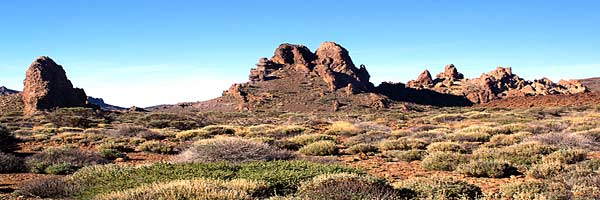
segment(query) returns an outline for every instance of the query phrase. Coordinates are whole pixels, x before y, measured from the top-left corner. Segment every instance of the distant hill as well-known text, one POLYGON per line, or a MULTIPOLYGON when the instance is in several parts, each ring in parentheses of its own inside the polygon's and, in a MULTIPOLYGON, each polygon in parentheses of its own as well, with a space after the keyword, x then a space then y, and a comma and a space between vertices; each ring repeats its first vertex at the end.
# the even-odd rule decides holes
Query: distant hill
POLYGON ((19 93, 19 91, 9 89, 4 86, 0 86, 0 95, 7 95, 19 93))
POLYGON ((583 79, 579 80, 579 81, 587 87, 591 91, 595 91, 600 92, 600 77, 596 77, 594 78, 583 79))

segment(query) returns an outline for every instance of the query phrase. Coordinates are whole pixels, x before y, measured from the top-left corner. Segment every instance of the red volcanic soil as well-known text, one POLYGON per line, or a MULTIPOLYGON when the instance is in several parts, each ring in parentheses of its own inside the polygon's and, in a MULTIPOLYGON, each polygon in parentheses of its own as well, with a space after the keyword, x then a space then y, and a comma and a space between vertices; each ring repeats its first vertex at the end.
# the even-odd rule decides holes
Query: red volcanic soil
POLYGON ((505 99, 501 99, 486 103, 482 104, 475 105, 475 107, 492 107, 515 108, 542 107, 567 106, 599 105, 600 105, 600 92, 591 92, 589 93, 583 93, 568 95, 556 95, 534 96, 514 97, 505 99))

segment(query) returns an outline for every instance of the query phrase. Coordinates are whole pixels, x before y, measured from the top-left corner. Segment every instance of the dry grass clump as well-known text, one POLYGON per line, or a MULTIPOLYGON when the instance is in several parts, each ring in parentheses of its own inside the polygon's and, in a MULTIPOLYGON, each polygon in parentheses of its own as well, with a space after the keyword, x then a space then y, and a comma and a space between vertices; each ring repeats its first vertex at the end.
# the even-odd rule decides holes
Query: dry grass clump
POLYGON ((406 151, 398 150, 391 150, 382 152, 381 155, 384 159, 385 158, 390 161, 395 161, 397 160, 409 162, 411 161, 420 160, 426 155, 427 155, 427 151, 418 149, 416 150, 404 150, 406 151))
POLYGON ((316 156, 321 156, 334 155, 338 154, 338 148, 337 146, 334 142, 326 140, 321 140, 323 141, 318 141, 307 145, 303 147, 299 150, 299 152, 305 155, 316 156))
POLYGON ((543 144, 550 145, 560 148, 575 148, 593 150, 597 150, 600 145, 592 139, 588 137, 571 133, 567 133, 565 132, 561 133, 555 132, 550 133, 545 134, 535 135, 527 138, 523 141, 530 141, 539 142, 543 144))
POLYGON ((518 132, 520 133, 516 133, 508 135, 501 134, 492 136, 489 142, 485 143, 485 146, 490 147, 500 147, 513 145, 518 143, 522 141, 526 138, 532 135, 528 132, 518 132))
POLYGON ((66 197, 72 189, 65 181, 62 177, 48 177, 50 178, 35 179, 24 183, 15 194, 27 197, 46 198, 55 198, 66 197))
POLYGON ((26 163, 31 172, 37 173, 60 174, 68 174, 73 172, 82 167, 92 165, 109 163, 110 162, 94 152, 81 150, 73 148, 49 148, 49 149, 31 156, 26 159, 26 163))
POLYGON ((138 151, 148 152, 152 153, 167 154, 171 154, 176 153, 175 145, 173 144, 161 141, 146 141, 142 143, 135 149, 138 151))
POLYGON ((191 147, 183 152, 178 156, 177 161, 182 162, 217 162, 222 161, 234 163, 242 163, 252 161, 260 161, 283 160, 293 159, 295 156, 291 152, 273 147, 263 143, 239 138, 229 137, 201 140, 192 145, 191 147))
POLYGON ((403 190, 409 190, 414 192, 415 198, 412 199, 476 199, 483 196, 482 190, 477 186, 457 179, 439 176, 435 176, 431 177, 416 177, 407 179, 393 184, 395 188, 403 190))
POLYGON ((498 197, 502 199, 508 198, 511 199, 572 199, 570 194, 565 185, 560 183, 554 182, 534 180, 530 180, 530 181, 511 183, 501 188, 501 195, 498 197))
POLYGON ((557 162, 552 162, 548 163, 544 162, 543 163, 535 164, 530 167, 527 172, 527 176, 540 179, 546 179, 554 177, 566 171, 567 170, 567 166, 565 164, 557 162))
POLYGON ((502 148, 480 148, 475 150, 472 155, 474 159, 478 159, 491 160, 496 159, 503 160, 508 162, 512 165, 518 168, 520 172, 525 172, 528 166, 529 166, 542 160, 542 156, 547 155, 555 151, 557 149, 554 147, 549 145, 545 145, 538 142, 526 142, 502 148))
POLYGON ((325 134, 331 135, 352 136, 357 135, 363 132, 359 127, 350 122, 343 121, 339 121, 331 124, 325 132, 325 134))
POLYGON ((473 142, 486 142, 490 140, 491 136, 489 133, 483 132, 459 132, 461 131, 447 135, 447 138, 454 141, 473 142))
POLYGON ((574 164, 581 161, 585 160, 587 152, 582 150, 568 149, 561 149, 543 157, 542 160, 543 162, 548 163, 554 162, 568 164, 574 164))
POLYGON ((501 178, 510 176, 511 175, 518 175, 517 169, 509 164, 508 162, 495 160, 472 160, 468 163, 464 163, 459 165, 456 170, 457 172, 468 176, 475 177, 501 178))
POLYGON ((584 137, 592 139, 596 142, 600 142, 600 128, 594 128, 596 129, 592 129, 584 131, 574 132, 573 134, 584 136, 584 137))
POLYGON ((329 140, 333 141, 337 138, 334 136, 323 134, 301 134, 303 135, 299 135, 286 139, 289 141, 302 146, 313 143, 319 141, 325 140, 329 140))
POLYGON ((390 139, 381 141, 378 145, 379 149, 383 151, 392 150, 403 150, 420 149, 424 149, 426 145, 426 143, 421 140, 417 139, 405 138, 401 138, 399 139, 390 139))
POLYGON ((369 153, 373 153, 378 152, 378 150, 377 146, 370 144, 361 143, 352 146, 345 150, 346 153, 350 154, 369 153))
POLYGON ((441 114, 439 115, 433 116, 431 119, 432 121, 440 123, 445 123, 457 121, 460 121, 466 118, 460 114, 441 114))
POLYGON ((420 164, 424 169, 429 170, 447 171, 451 171, 455 170, 458 165, 467 161, 467 157, 466 155, 454 152, 446 152, 438 151, 436 152, 432 152, 425 156, 420 164))
POLYGON ((389 137, 389 133, 377 131, 368 131, 368 132, 354 136, 348 138, 343 141, 344 145, 349 146, 355 145, 361 143, 377 143, 389 137))
POLYGON ((390 186, 383 180, 369 176, 347 173, 339 173, 337 174, 326 174, 314 177, 314 178, 301 184, 296 195, 301 199, 330 200, 331 199, 347 200, 360 199, 385 199, 394 200, 405 199, 411 195, 410 193, 397 190, 390 186))
POLYGON ((215 199, 226 200, 253 199, 257 195, 263 193, 267 186, 264 182, 241 179, 236 179, 229 181, 209 179, 197 179, 195 180, 178 180, 165 183, 157 183, 141 186, 123 191, 115 192, 97 197, 96 199, 107 200, 144 200, 167 199, 215 199))
POLYGON ((442 151, 459 152, 463 152, 463 150, 460 144, 456 142, 434 142, 436 143, 432 143, 427 146, 427 151, 429 152, 442 151))
POLYGON ((237 134, 237 135, 249 137, 264 137, 281 138, 290 137, 298 135, 312 131, 306 127, 293 125, 287 126, 283 126, 263 125, 249 127, 241 134, 237 134))

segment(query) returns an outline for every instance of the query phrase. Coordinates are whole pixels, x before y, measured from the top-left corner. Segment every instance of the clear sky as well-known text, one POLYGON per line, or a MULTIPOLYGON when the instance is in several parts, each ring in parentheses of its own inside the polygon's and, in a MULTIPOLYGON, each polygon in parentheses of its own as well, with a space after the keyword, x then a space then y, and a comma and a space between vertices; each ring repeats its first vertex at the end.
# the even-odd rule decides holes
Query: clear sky
POLYGON ((184 1, 180 0, 6 0, 0 4, 0 84, 21 91, 26 68, 38 56, 46 54, 65 67, 68 76, 75 86, 84 88, 88 95, 103 98, 108 103, 124 106, 141 106, 203 100, 217 97, 233 83, 246 81, 249 69, 254 66, 259 57, 271 57, 278 44, 286 42, 304 44, 314 51, 322 41, 335 41, 347 48, 356 64, 366 64, 374 83, 385 81, 405 82, 416 77, 425 67, 435 74, 443 70, 445 64, 453 63, 468 77, 475 77, 498 66, 511 66, 514 72, 528 79, 548 77, 554 80, 600 76, 600 1, 565 1, 538 0, 500 1, 400 0, 391 1, 317 0, 287 1, 245 0, 184 1))

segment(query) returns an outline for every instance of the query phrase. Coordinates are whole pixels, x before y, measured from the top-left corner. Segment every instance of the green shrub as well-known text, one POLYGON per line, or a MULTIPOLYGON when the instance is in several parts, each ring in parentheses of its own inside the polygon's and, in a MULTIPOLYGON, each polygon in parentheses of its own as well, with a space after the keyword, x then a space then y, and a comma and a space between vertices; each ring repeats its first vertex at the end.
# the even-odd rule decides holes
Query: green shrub
POLYGON ((441 115, 434 116, 430 119, 436 122, 444 123, 445 122, 461 121, 462 120, 466 118, 464 117, 459 114, 439 114, 441 115))
POLYGON ((501 187, 501 191, 502 197, 508 198, 529 199, 571 199, 569 192, 565 185, 558 183, 554 182, 554 183, 543 181, 532 180, 532 181, 519 182, 515 183, 509 183, 508 185, 501 187))
POLYGON ((94 196, 134 188, 146 184, 161 182, 167 182, 175 180, 187 180, 199 178, 221 179, 225 180, 234 179, 243 179, 267 182, 269 195, 277 194, 280 195, 285 195, 294 193, 301 182, 322 174, 349 172, 350 173, 356 173, 359 171, 353 169, 337 165, 325 164, 320 164, 303 161, 272 161, 268 162, 250 162, 237 165, 225 163, 181 163, 175 164, 163 163, 159 163, 147 166, 135 167, 122 167, 114 165, 101 165, 85 167, 65 179, 72 185, 77 186, 78 190, 72 195, 81 199, 92 199, 94 196))
POLYGON ((513 166, 517 167, 520 172, 525 172, 530 165, 541 161, 543 155, 547 155, 557 150, 554 147, 535 142, 529 142, 525 143, 522 143, 502 148, 480 148, 474 151, 472 155, 474 159, 493 160, 493 159, 504 160, 508 162, 513 166))
POLYGON ((489 133, 481 132, 456 132, 458 133, 449 134, 447 137, 451 140, 457 141, 476 142, 486 142, 490 140, 491 136, 489 133))
POLYGON ((463 150, 459 143, 453 142, 434 142, 436 143, 432 143, 427 146, 427 150, 428 152, 443 151, 460 152, 464 151, 463 150))
POLYGON ((257 181, 238 179, 228 181, 209 179, 197 179, 193 180, 179 180, 162 183, 155 183, 141 186, 123 191, 115 192, 97 197, 96 199, 107 200, 132 200, 175 199, 218 199, 223 200, 254 199, 253 197, 265 192, 264 190, 267 188, 266 183, 257 181))
POLYGON ((38 173, 63 174, 71 173, 82 167, 92 165, 109 163, 110 162, 96 153, 88 151, 83 151, 78 149, 64 148, 61 149, 57 148, 49 148, 44 151, 31 156, 26 159, 26 163, 31 172, 38 173))
POLYGON ((423 178, 419 177, 407 179, 393 184, 395 188, 399 189, 415 191, 416 195, 416 199, 476 199, 483 195, 482 190, 478 186, 467 183, 463 181, 445 177, 439 177, 435 176, 433 177, 423 178))
POLYGON ((390 186, 383 180, 368 176, 346 173, 341 173, 337 174, 326 174, 315 177, 309 181, 303 182, 301 186, 298 189, 297 196, 303 199, 328 200, 333 199, 345 200, 360 199, 387 199, 391 200, 398 199, 405 199, 412 195, 409 191, 401 192, 390 186))
POLYGON ((136 149, 137 151, 141 151, 153 153, 166 154, 172 154, 176 152, 175 150, 175 146, 174 145, 163 142, 157 141, 146 141, 138 146, 136 149))
POLYGON ((101 156, 106 159, 110 160, 114 160, 118 158, 127 158, 127 155, 124 153, 116 149, 101 149, 99 152, 100 156, 101 156))
POLYGON ((501 134, 492 136, 486 146, 493 147, 497 147, 508 146, 516 144, 520 142, 524 139, 532 135, 530 134, 532 133, 524 132, 520 132, 515 134, 507 135, 501 134))
POLYGON ((0 152, 0 174, 9 173, 13 173, 25 171, 26 168, 22 159, 14 156, 14 155, 4 153, 0 152))
POLYGON ((399 160, 408 162, 417 160, 421 160, 426 154, 427 156, 427 151, 423 150, 403 150, 405 151, 399 150, 388 150, 390 151, 385 151, 382 153, 382 157, 389 159, 393 161, 395 160, 399 160))
POLYGON ((574 164, 581 161, 585 160, 586 156, 586 152, 581 150, 565 149, 561 149, 543 157, 542 161, 546 163, 555 162, 567 164, 574 164))
POLYGON ((562 173, 566 170, 566 165, 561 163, 556 162, 553 162, 549 163, 545 163, 535 164, 531 166, 527 172, 527 176, 535 178, 546 179, 554 177, 562 173))
POLYGON ((335 139, 335 137, 330 135, 322 134, 304 134, 302 135, 298 135, 288 139, 289 141, 297 144, 302 146, 313 143, 319 141, 325 140, 329 140, 334 141, 335 139))
POLYGON ((467 176, 476 177, 501 178, 506 177, 512 175, 518 175, 517 169, 506 162, 494 160, 473 160, 468 163, 464 163, 459 165, 456 170, 459 173, 467 175, 467 176))
POLYGON ((346 150, 345 152, 349 154, 370 153, 374 153, 378 151, 378 149, 376 146, 369 144, 360 143, 352 146, 347 149, 346 150))
POLYGON ((335 143, 331 141, 325 140, 321 141, 318 141, 307 145, 303 147, 299 150, 299 152, 305 155, 318 156, 335 155, 338 153, 338 149, 335 143))
POLYGON ((270 188, 271 194, 278 194, 283 195, 295 193, 300 183, 318 175, 325 174, 340 173, 344 172, 353 173, 358 173, 358 171, 353 169, 331 164, 319 164, 303 161, 273 161, 271 162, 254 162, 243 165, 241 167, 237 174, 237 178, 243 178, 253 180, 259 180, 266 181, 270 188))
POLYGON ((403 150, 420 149, 424 149, 426 145, 423 141, 417 139, 399 138, 401 139, 393 140, 387 140, 381 141, 378 145, 379 149, 383 151, 392 150, 403 150))
POLYGON ((460 164, 466 162, 466 156, 462 154, 453 152, 436 152, 432 152, 425 156, 422 161, 421 164, 422 167, 427 170, 452 171, 460 164))
POLYGON ((212 136, 206 131, 202 129, 195 129, 193 130, 188 130, 182 131, 176 134, 176 136, 175 136, 177 139, 188 140, 200 138, 208 138, 212 136))
POLYGON ((295 156, 291 152, 279 149, 276 148, 263 143, 239 138, 216 138, 214 139, 200 140, 194 144, 188 149, 178 156, 177 160, 181 162, 220 162, 222 161, 236 163, 242 163, 252 161, 260 161, 283 160, 293 159, 295 156))

